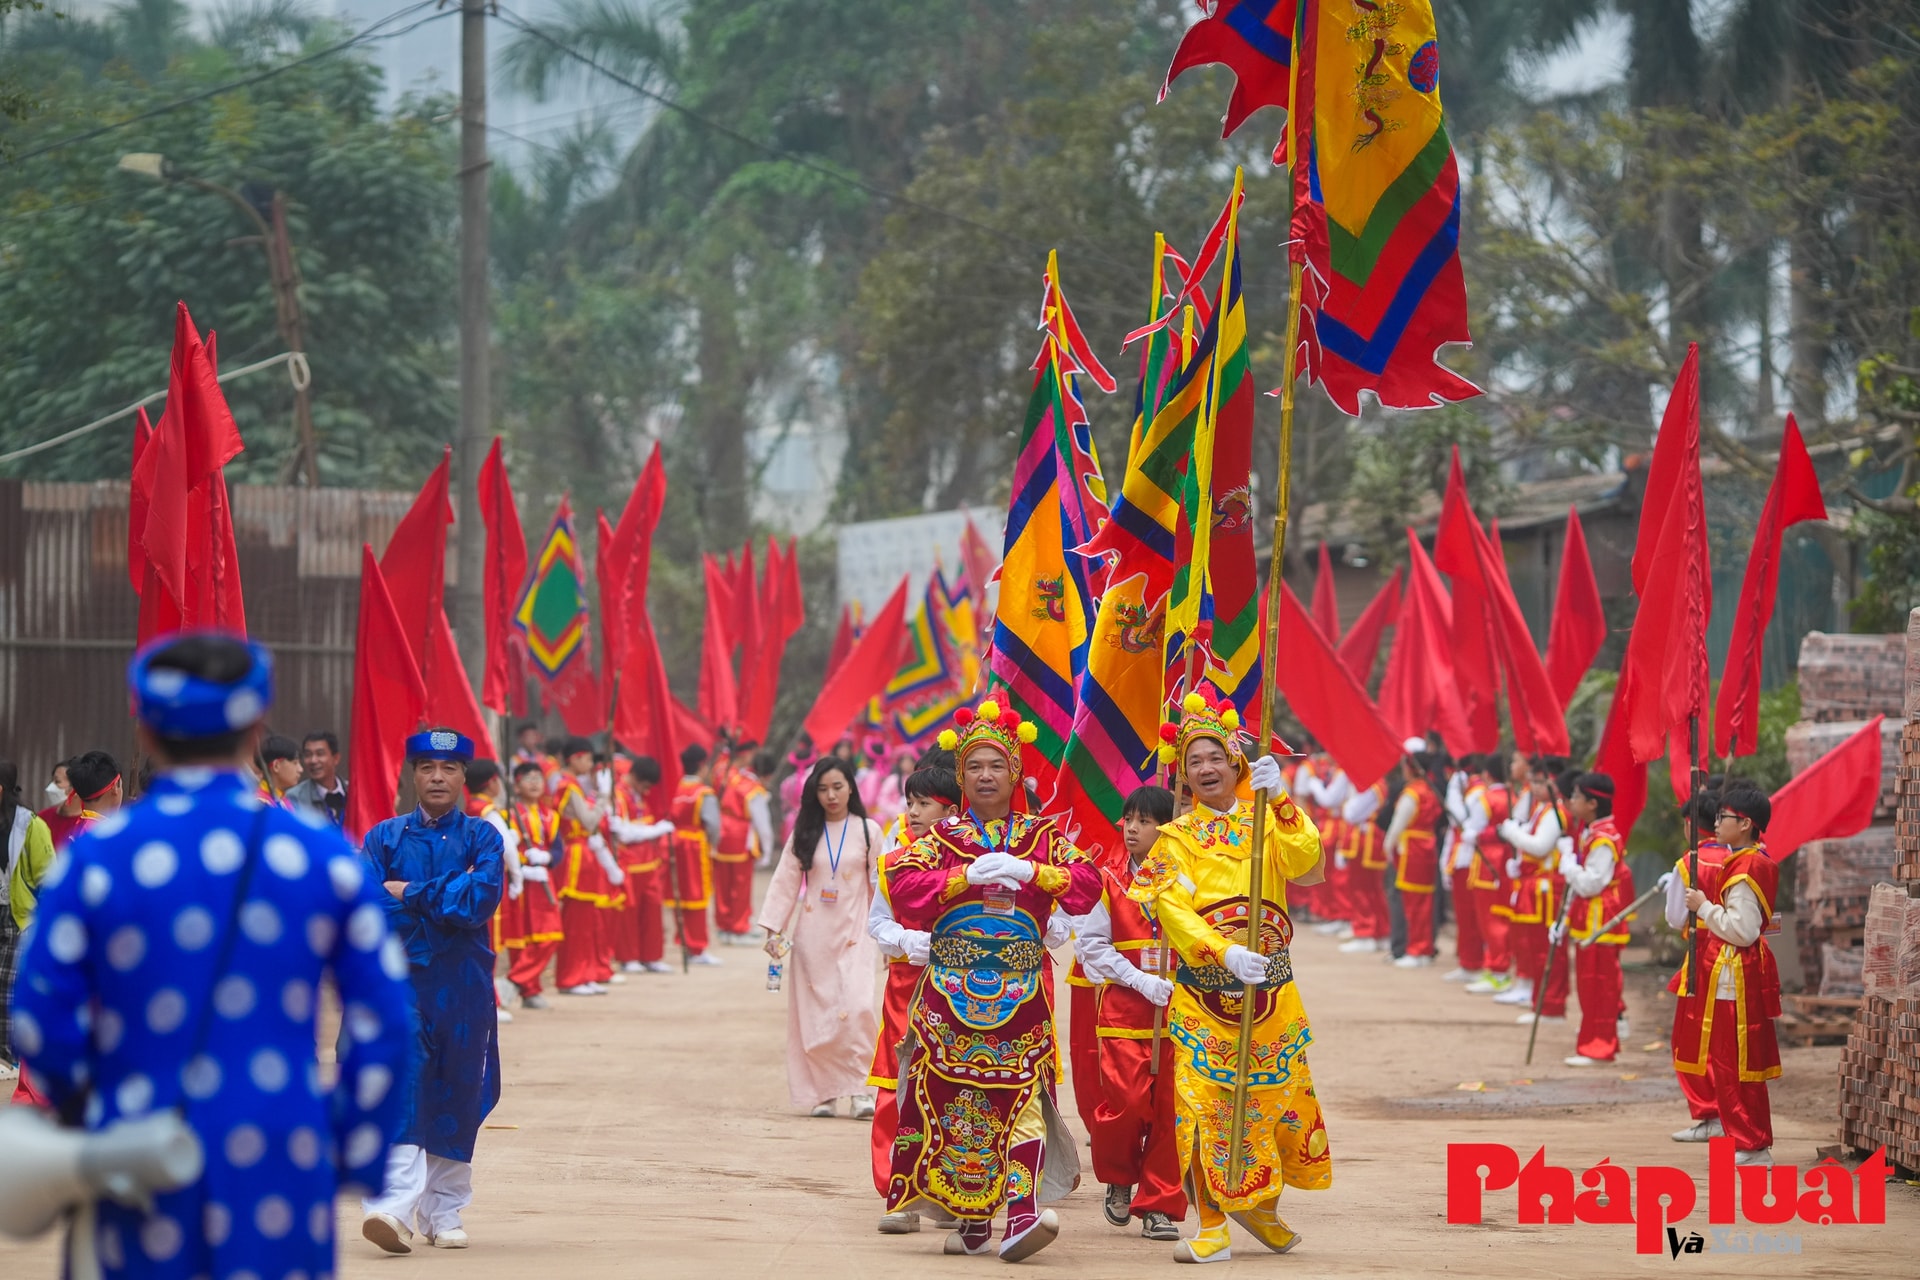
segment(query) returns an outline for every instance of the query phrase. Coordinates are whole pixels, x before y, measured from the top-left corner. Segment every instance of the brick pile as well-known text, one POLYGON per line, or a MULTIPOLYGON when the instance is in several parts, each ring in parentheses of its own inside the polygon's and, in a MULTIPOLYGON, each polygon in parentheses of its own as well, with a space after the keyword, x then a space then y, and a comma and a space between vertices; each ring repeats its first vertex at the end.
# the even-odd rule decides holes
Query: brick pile
MULTIPOLYGON (((1838 1075, 1841 1142, 1863 1154, 1884 1146, 1891 1161, 1909 1175, 1920 1174, 1920 608, 1909 619, 1902 676, 1904 712, 1896 779, 1897 807, 1894 826, 1894 860, 1884 880, 1871 888, 1863 918, 1859 976, 1865 993, 1842 1054, 1838 1075)), ((1834 680, 1818 686, 1824 699, 1843 697, 1847 682, 1834 680)), ((1837 884, 1838 868, 1821 867, 1827 885, 1837 884)))
POLYGON ((1798 664, 1802 720, 1823 723, 1866 720, 1880 713, 1897 718, 1908 693, 1906 638, 1901 635, 1832 635, 1813 631, 1803 638, 1798 664))

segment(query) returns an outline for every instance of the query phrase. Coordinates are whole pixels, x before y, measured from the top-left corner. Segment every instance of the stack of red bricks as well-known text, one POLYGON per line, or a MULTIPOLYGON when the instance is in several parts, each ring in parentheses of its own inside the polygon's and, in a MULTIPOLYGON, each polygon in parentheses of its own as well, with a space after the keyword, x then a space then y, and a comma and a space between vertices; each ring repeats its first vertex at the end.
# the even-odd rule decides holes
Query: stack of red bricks
POLYGON ((1799 674, 1802 720, 1786 732, 1788 765, 1796 775, 1878 715, 1883 715, 1883 787, 1873 826, 1847 839, 1808 842, 1796 856, 1795 929, 1806 990, 1824 995, 1851 995, 1860 992, 1856 951, 1861 944, 1871 887, 1893 877, 1900 854, 1896 811, 1902 802, 1907 690, 1906 637, 1901 635, 1835 635, 1808 633, 1801 645, 1799 674))
POLYGON ((1906 647, 1902 752, 1897 771, 1898 810, 1894 827, 1897 859, 1886 882, 1873 886, 1864 918, 1861 976, 1865 994, 1841 1058, 1838 1077, 1842 1143, 1863 1153, 1885 1146, 1890 1160, 1910 1175, 1920 1172, 1920 609, 1910 614, 1906 647))

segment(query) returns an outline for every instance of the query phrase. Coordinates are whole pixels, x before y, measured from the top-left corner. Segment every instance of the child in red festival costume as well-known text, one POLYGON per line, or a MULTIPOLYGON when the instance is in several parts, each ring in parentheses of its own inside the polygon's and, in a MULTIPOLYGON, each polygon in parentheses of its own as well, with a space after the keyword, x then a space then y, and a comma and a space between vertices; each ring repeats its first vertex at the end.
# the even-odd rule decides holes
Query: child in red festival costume
POLYGON ((1465 986, 1468 993, 1498 995, 1511 987, 1508 915, 1495 908, 1507 905, 1510 891, 1503 872, 1514 851, 1499 837, 1499 826, 1513 815, 1512 791, 1500 778, 1500 756, 1496 753, 1470 757, 1470 775, 1463 798, 1465 821, 1460 832, 1462 843, 1471 847, 1463 884, 1464 892, 1456 895, 1456 904, 1463 917, 1472 913, 1480 938, 1480 972, 1465 986))
POLYGON ((665 941, 662 915, 664 900, 664 867, 674 829, 672 821, 653 817, 645 794, 662 780, 661 766, 650 756, 635 757, 616 787, 607 827, 613 838, 617 858, 626 873, 626 905, 611 922, 614 930, 614 957, 626 972, 671 972, 675 967, 664 959, 665 941))
POLYGON ((1081 919, 1076 947, 1086 972, 1100 980, 1096 1020, 1102 1095, 1090 1133, 1094 1175, 1106 1186, 1104 1216, 1116 1227, 1140 1217, 1143 1238, 1177 1241, 1186 1206, 1175 1127, 1174 1042, 1164 1029, 1162 1012, 1172 994, 1169 954, 1151 905, 1133 902, 1125 893, 1141 861, 1153 850, 1161 826, 1174 818, 1174 798, 1169 789, 1142 785, 1126 799, 1121 829, 1130 862, 1124 876, 1105 866, 1106 900, 1081 919))
MULTIPOLYGON (((1536 986, 1541 982, 1550 949, 1549 932, 1557 917, 1562 887, 1557 873, 1558 849, 1564 826, 1546 761, 1537 757, 1530 763, 1529 806, 1524 817, 1510 818, 1499 825, 1498 836, 1516 851, 1506 868, 1508 882, 1512 885, 1506 913, 1518 979, 1507 991, 1494 997, 1495 1002, 1527 1007, 1516 1021, 1524 1025, 1533 1021, 1536 986)), ((1542 1022, 1564 1022, 1568 987, 1566 956, 1556 953, 1538 1010, 1542 1022)))
MULTIPOLYGON (((928 960, 929 934, 905 929, 895 921, 884 892, 876 891, 869 913, 869 931, 887 960, 879 1032, 868 1082, 876 1091, 871 1133, 872 1169, 877 1193, 887 1195, 897 1126, 898 1046, 907 1029, 908 1006, 928 960)), ((876 864, 876 890, 884 890, 888 861, 931 831, 936 823, 959 812, 961 793, 947 752, 937 753, 948 762, 921 768, 909 775, 904 784, 906 808, 888 834, 893 844, 876 864)), ((912 1209, 883 1214, 878 1230, 884 1234, 905 1234, 920 1230, 921 1212, 912 1209)))
POLYGON ((1418 750, 1409 754, 1402 765, 1406 783, 1396 804, 1386 843, 1396 861, 1396 880, 1407 921, 1407 952, 1393 963, 1399 968, 1431 966, 1435 955, 1433 899, 1439 872, 1438 829, 1444 814, 1441 798, 1429 779, 1444 770, 1445 758, 1434 751, 1418 750))
POLYGON ((1345 841, 1335 860, 1344 861, 1349 902, 1353 907, 1352 936, 1338 948, 1343 952, 1387 951, 1390 945, 1391 919, 1385 891, 1388 862, 1384 823, 1388 816, 1380 813, 1388 792, 1384 780, 1347 798, 1341 812, 1345 841))
POLYGON ((514 801, 506 816, 517 838, 517 857, 521 864, 522 894, 508 903, 511 909, 503 931, 503 945, 509 957, 508 979, 520 993, 522 1008, 539 1009, 548 1007, 541 980, 563 937, 561 911, 551 883, 551 868, 559 834, 559 818, 545 803, 545 770, 539 762, 521 761, 513 769, 514 801))
POLYGON ((1633 878, 1625 858, 1625 846, 1612 817, 1615 784, 1609 774, 1585 773, 1575 784, 1567 801, 1568 814, 1580 831, 1575 852, 1562 858, 1559 869, 1574 900, 1568 919, 1568 936, 1586 944, 1574 949, 1575 975, 1582 1015, 1575 1054, 1565 1060, 1567 1065, 1582 1066, 1613 1061, 1618 1055, 1624 1011, 1621 952, 1630 939, 1629 916, 1603 933, 1599 930, 1635 899, 1633 878))
POLYGON ((1672 1044, 1674 1063, 1698 1123, 1673 1135, 1677 1141, 1704 1142, 1723 1134, 1735 1140, 1737 1165, 1771 1165, 1772 1129, 1767 1081, 1780 1076, 1781 1068, 1773 1020, 1780 1012, 1778 971, 1763 936, 1773 916, 1779 869, 1759 842, 1771 815, 1768 796, 1752 783, 1729 781, 1720 793, 1715 828, 1719 849, 1699 849, 1697 887, 1687 858, 1682 858, 1667 886, 1666 917, 1673 927, 1687 929, 1691 957, 1668 986, 1679 998, 1672 1044), (1691 923, 1696 918, 1701 931, 1696 946, 1691 923))

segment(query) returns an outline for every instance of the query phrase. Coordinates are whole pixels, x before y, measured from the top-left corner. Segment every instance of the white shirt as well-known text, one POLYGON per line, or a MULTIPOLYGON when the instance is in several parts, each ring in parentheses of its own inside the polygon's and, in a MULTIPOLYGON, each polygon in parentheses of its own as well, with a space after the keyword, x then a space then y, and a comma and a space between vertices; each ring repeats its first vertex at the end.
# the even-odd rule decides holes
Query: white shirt
MULTIPOLYGON (((1698 913, 1699 923, 1731 946, 1748 947, 1759 939, 1766 923, 1758 898, 1750 885, 1742 882, 1729 886, 1723 891, 1721 904, 1704 903, 1698 913)), ((1672 929, 1683 929, 1689 915, 1685 903, 1688 885, 1677 871, 1668 882, 1664 907, 1665 918, 1672 929)), ((1735 1000, 1738 993, 1731 966, 1721 969, 1715 992, 1715 1000, 1735 1000)))
POLYGON ((1344 771, 1336 768, 1330 779, 1323 781, 1316 776, 1307 779, 1306 792, 1310 801, 1321 808, 1329 810, 1340 810, 1354 792, 1353 784, 1344 771))
POLYGON ((1343 806, 1342 815, 1345 821, 1356 825, 1372 821, 1384 800, 1382 792, 1374 787, 1353 795, 1343 806))
POLYGON ((1553 853, 1562 837, 1562 831, 1556 810, 1549 806, 1540 815, 1537 824, 1528 825, 1519 819, 1510 819, 1499 827, 1500 836, 1518 850, 1537 860, 1543 860, 1553 853))

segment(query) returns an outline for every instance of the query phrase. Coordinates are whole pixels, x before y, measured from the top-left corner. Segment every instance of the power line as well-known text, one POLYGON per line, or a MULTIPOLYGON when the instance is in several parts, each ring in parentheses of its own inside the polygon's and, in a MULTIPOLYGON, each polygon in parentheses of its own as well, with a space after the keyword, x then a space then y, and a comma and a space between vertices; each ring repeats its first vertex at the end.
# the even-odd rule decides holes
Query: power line
POLYGON ((449 11, 432 14, 402 29, 383 32, 381 28, 435 4, 437 0, 420 1, 386 16, 342 42, 227 83, 207 89, 144 111, 128 118, 60 138, 13 158, 11 163, 15 165, 202 102, 254 85, 377 39, 395 38, 453 14, 449 11))

